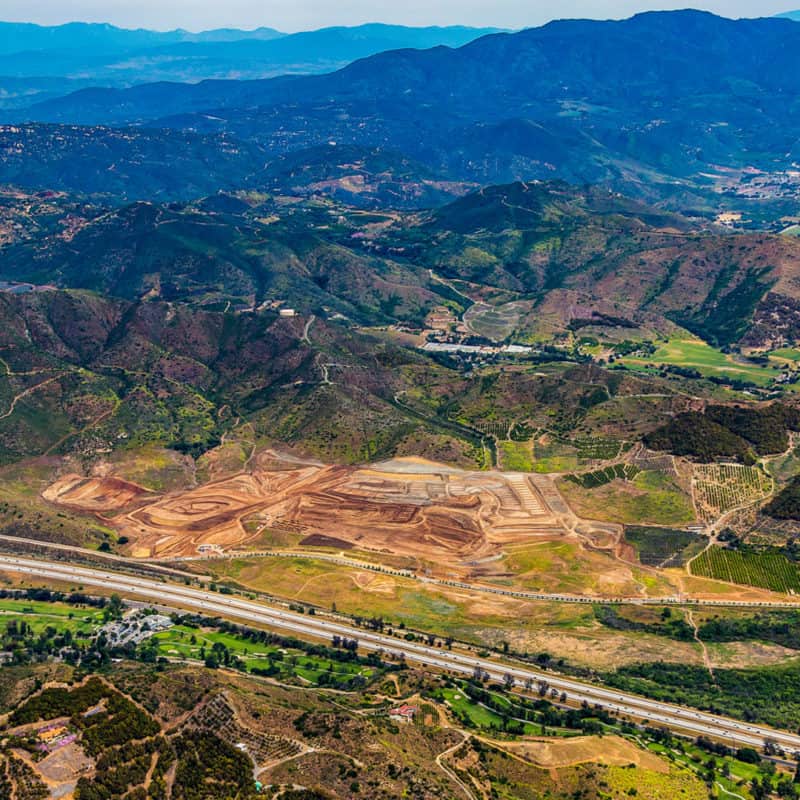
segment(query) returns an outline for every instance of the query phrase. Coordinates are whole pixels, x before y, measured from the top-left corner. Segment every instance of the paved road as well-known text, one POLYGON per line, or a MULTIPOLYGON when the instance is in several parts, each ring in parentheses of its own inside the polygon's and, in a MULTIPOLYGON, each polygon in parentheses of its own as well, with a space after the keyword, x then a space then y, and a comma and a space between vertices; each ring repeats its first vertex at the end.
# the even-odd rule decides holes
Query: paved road
POLYGON ((546 681, 550 687, 567 694, 572 701, 603 705, 608 710, 639 719, 651 725, 662 726, 694 735, 704 735, 724 740, 731 745, 760 747, 766 738, 770 738, 789 751, 800 751, 800 735, 733 720, 716 715, 668 704, 546 672, 504 663, 498 659, 479 658, 463 653, 403 640, 358 628, 335 619, 299 614, 257 602, 136 576, 12 556, 0 555, 0 567, 27 575, 85 585, 99 586, 127 595, 139 596, 158 604, 194 610, 207 615, 228 617, 290 631, 296 634, 330 639, 334 635, 358 639, 361 648, 405 657, 409 661, 470 676, 478 666, 494 680, 501 680, 509 672, 521 685, 527 680, 546 681))
POLYGON ((211 577, 172 568, 153 561, 132 559, 127 557, 92 549, 52 542, 44 542, 30 538, 0 534, 0 543, 8 543, 13 551, 15 545, 26 545, 38 548, 34 552, 45 550, 55 550, 59 552, 71 553, 79 557, 88 557, 95 561, 99 559, 126 565, 135 568, 163 573, 171 576, 176 579, 182 579, 189 578, 199 580, 210 580, 211 577))

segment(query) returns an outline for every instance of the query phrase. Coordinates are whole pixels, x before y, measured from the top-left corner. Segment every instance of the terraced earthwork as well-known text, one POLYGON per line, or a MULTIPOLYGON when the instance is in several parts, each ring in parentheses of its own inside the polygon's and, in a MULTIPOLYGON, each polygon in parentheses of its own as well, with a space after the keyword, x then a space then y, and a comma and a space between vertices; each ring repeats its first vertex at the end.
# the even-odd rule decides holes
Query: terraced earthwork
MULTIPOLYGON (((207 484, 191 490, 169 494, 118 515, 113 521, 118 531, 133 542, 133 554, 139 557, 174 557, 196 555, 199 549, 227 550, 256 544, 264 530, 279 529, 302 535, 307 543, 336 542, 342 549, 355 548, 414 558, 450 566, 455 562, 469 562, 499 556, 505 546, 567 535, 549 504, 527 474, 470 472, 419 459, 398 459, 362 468, 326 465, 286 459, 270 451, 257 459, 253 471, 207 484)), ((50 489, 53 502, 79 507, 80 496, 50 489)), ((96 511, 96 504, 90 497, 83 510, 96 511)))

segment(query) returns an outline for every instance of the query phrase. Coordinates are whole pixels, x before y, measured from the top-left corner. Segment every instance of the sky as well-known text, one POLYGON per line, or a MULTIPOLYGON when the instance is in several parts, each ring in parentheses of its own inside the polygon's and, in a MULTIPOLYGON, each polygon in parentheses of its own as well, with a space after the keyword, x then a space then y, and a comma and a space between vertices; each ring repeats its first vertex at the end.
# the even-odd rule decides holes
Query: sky
MULTIPOLYGON (((411 25, 457 24, 514 28, 536 26, 558 17, 622 18, 643 10, 684 8, 693 4, 691 0, 680 2, 635 0, 480 0, 392 0, 211 0, 82 0, 0 0, 0 20, 58 24, 75 20, 110 23, 124 27, 144 27, 164 30, 179 27, 195 31, 218 27, 252 28, 264 25, 289 32, 335 25, 351 25, 375 21, 411 25)), ((765 16, 800 8, 799 0, 696 0, 696 6, 726 16, 765 16)))

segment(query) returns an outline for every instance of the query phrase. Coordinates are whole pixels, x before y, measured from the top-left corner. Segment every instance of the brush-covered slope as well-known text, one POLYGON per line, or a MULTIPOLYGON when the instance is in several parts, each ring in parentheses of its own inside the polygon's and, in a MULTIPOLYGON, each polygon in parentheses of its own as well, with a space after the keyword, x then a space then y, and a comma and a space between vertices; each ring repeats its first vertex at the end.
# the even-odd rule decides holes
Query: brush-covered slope
POLYGON ((68 238, 48 235, 11 245, 4 250, 0 275, 7 280, 20 280, 95 291, 121 298, 155 297, 209 307, 253 309, 269 302, 283 303, 308 313, 339 313, 359 322, 389 322, 403 319, 420 321, 430 307, 442 301, 443 287, 432 282, 428 273, 417 266, 370 254, 353 235, 359 232, 357 211, 348 220, 345 209, 323 201, 304 204, 281 204, 249 196, 217 195, 190 205, 135 203, 87 220, 68 238))
MULTIPOLYGON (((282 303, 323 317, 338 313, 359 324, 383 324, 400 321, 418 325, 432 307, 447 301, 458 314, 477 300, 502 296, 518 304, 521 330, 553 334, 591 326, 668 332, 680 325, 716 346, 794 343, 800 331, 800 239, 756 233, 733 234, 703 221, 665 212, 600 188, 581 188, 555 182, 513 184, 482 188, 431 212, 367 212, 323 198, 271 197, 251 192, 219 194, 188 204, 137 203, 101 213, 96 207, 72 218, 68 236, 51 229, 9 244, 1 251, 0 280, 19 280, 95 291, 127 299, 151 297, 211 308, 255 309, 269 303, 282 303)), ((324 182, 324 173, 298 166, 296 178, 309 188, 324 182)))
POLYGON ((759 234, 728 234, 704 223, 659 211, 602 189, 581 189, 558 183, 517 183, 483 189, 456 201, 403 228, 390 229, 379 240, 387 249, 402 247, 406 258, 429 266, 443 276, 468 282, 474 287, 491 287, 530 304, 530 325, 545 313, 563 330, 592 324, 633 328, 648 324, 663 328, 672 323, 688 328, 715 345, 730 345, 746 336, 768 342, 770 332, 760 321, 762 315, 784 303, 774 320, 775 331, 796 325, 800 242, 794 238, 759 234))
POLYGON ((221 189, 238 188, 247 182, 249 176, 263 167, 265 156, 261 147, 233 140, 227 135, 198 135, 182 131, 113 129, 109 128, 33 124, 0 126, 0 184, 9 184, 32 190, 55 190, 87 194, 110 195, 120 199, 171 198, 192 198, 221 189))
POLYGON ((21 295, 0 294, 0 353, 4 374, 0 378, 0 463, 32 455, 72 453, 94 458, 105 452, 156 445, 196 455, 218 444, 224 432, 245 415, 262 438, 287 442, 351 461, 368 457, 367 448, 388 447, 416 426, 387 402, 401 386, 397 367, 421 361, 421 357, 317 320, 308 332, 305 318, 281 319, 276 313, 238 314, 205 311, 159 301, 137 303, 108 299, 84 292, 45 291, 21 295))
POLYGON ((518 371, 492 370, 477 382, 459 368, 436 362, 419 352, 324 319, 282 318, 274 312, 211 311, 160 300, 130 301, 105 298, 88 292, 55 290, 16 295, 0 294, 0 464, 41 455, 71 455, 92 463, 117 453, 134 458, 144 448, 159 447, 196 457, 219 445, 226 433, 244 430, 250 441, 283 443, 336 463, 362 462, 398 454, 425 456, 474 467, 493 463, 481 422, 494 414, 573 430, 577 427, 627 436, 666 422, 675 405, 682 410, 686 402, 661 378, 627 376, 592 367, 558 364, 518 371), (605 403, 623 409, 632 398, 654 394, 664 399, 644 414, 628 415, 615 424, 604 414, 590 415, 605 403))

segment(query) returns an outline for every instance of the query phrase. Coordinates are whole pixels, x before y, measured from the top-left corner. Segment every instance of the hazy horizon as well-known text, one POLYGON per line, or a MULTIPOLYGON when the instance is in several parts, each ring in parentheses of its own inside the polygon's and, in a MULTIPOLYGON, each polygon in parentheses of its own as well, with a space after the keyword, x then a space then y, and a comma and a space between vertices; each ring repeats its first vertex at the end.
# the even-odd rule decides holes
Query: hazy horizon
POLYGON ((565 0, 559 3, 527 3, 522 0, 499 0, 488 5, 484 0, 411 0, 401 6, 391 5, 377 11, 375 3, 367 0, 351 0, 346 3, 335 3, 330 0, 313 0, 300 6, 291 0, 275 0, 265 3, 254 0, 230 0, 222 6, 202 0, 175 0, 168 6, 157 0, 140 0, 133 8, 128 0, 74 0, 66 10, 61 0, 32 0, 24 3, 13 1, 0 15, 3 21, 55 25, 76 22, 108 23, 125 28, 146 28, 156 30, 184 29, 198 31, 225 27, 247 29, 267 27, 289 32, 339 25, 349 26, 375 22, 416 26, 442 25, 463 25, 481 27, 520 28, 538 26, 554 19, 574 18, 615 19, 650 10, 673 10, 692 7, 730 17, 748 17, 769 16, 800 8, 800 0, 792 2, 754 2, 750 0, 730 0, 690 5, 685 2, 666 3, 629 0, 565 0))

